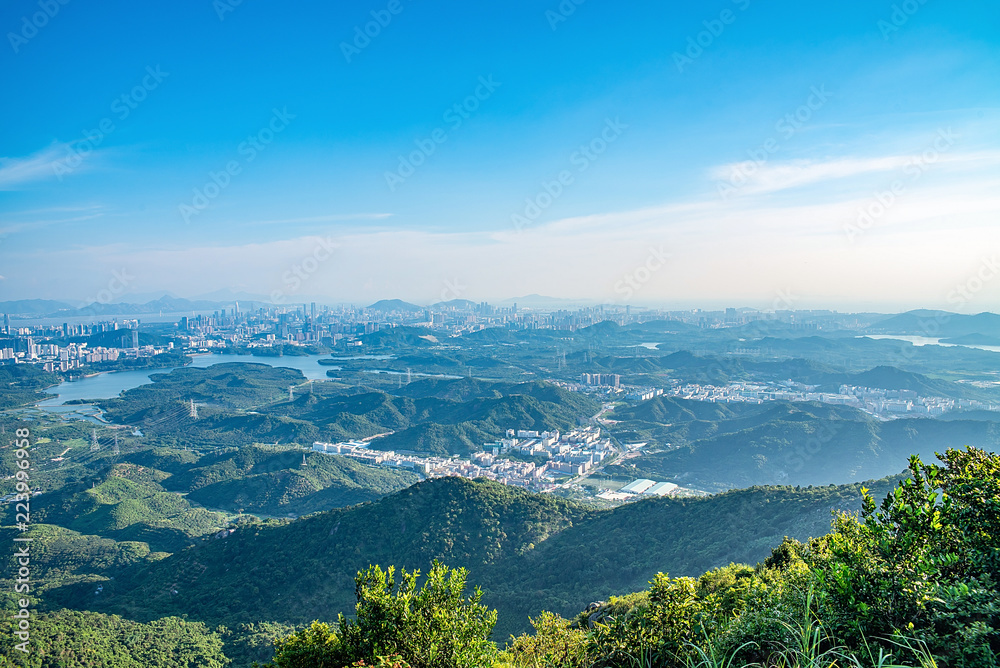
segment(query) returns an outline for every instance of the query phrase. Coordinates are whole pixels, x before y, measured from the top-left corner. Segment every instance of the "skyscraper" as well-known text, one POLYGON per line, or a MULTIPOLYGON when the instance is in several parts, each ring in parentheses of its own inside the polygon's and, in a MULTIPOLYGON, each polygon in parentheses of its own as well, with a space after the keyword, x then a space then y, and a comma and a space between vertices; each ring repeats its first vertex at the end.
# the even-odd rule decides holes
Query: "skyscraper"
POLYGON ((4 334, 9 335, 10 333, 10 323, 9 314, 4 313, 4 334))

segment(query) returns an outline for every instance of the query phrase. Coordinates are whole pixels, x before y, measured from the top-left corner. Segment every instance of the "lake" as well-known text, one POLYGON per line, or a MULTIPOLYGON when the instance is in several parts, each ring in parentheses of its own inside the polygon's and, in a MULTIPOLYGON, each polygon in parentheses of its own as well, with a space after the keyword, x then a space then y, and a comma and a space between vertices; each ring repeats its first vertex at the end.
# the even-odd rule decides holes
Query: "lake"
POLYGON ((959 347, 975 349, 993 352, 1000 352, 1000 346, 980 345, 972 345, 943 343, 941 338, 910 335, 866 335, 859 338, 868 338, 878 340, 899 340, 909 342, 918 347, 929 345, 948 347, 959 347))
MULTIPOLYGON (((47 408, 61 406, 67 401, 78 400, 105 399, 117 397, 122 392, 151 382, 150 375, 170 372, 173 368, 110 372, 64 382, 46 391, 57 396, 38 403, 38 407, 47 408)), ((326 371, 332 368, 320 366, 317 360, 329 357, 324 355, 269 357, 260 357, 249 355, 226 355, 213 353, 192 356, 192 362, 187 368, 206 368, 215 364, 239 362, 265 364, 274 367, 290 368, 300 370, 308 380, 327 380, 326 371)))

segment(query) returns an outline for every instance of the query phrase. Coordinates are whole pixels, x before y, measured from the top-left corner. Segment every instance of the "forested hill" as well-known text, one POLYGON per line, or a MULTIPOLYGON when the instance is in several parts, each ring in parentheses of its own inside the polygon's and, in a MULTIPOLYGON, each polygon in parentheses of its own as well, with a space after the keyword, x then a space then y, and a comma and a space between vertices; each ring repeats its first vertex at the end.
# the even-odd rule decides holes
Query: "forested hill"
MULTIPOLYGON (((423 482, 378 501, 318 514, 296 522, 243 526, 225 539, 213 539, 156 563, 136 566, 107 583, 99 603, 88 587, 65 587, 54 598, 71 607, 85 607, 147 620, 180 613, 211 624, 256 621, 306 622, 353 610, 355 572, 375 563, 426 569, 435 557, 455 566, 466 566, 487 592, 487 602, 500 610, 498 637, 527 627, 527 616, 548 609, 571 615, 592 600, 643 588, 656 572, 697 576, 708 568, 733 561, 754 562, 765 557, 787 535, 803 539, 828 532, 832 509, 854 509, 860 506, 860 485, 801 489, 786 487, 752 488, 699 499, 649 499, 608 511, 598 511, 562 500, 488 482, 449 478, 423 482)), ((871 485, 878 496, 885 493, 888 480, 871 485)))
POLYGON ((596 413, 601 406, 595 399, 543 382, 506 383, 468 380, 418 381, 396 395, 369 388, 352 389, 349 394, 323 384, 287 399, 289 387, 305 385, 305 377, 298 370, 271 367, 263 364, 227 363, 205 368, 184 368, 152 376, 152 383, 128 390, 119 397, 100 402, 110 421, 140 428, 144 434, 206 449, 222 445, 244 447, 259 443, 309 444, 317 440, 338 441, 392 434, 371 444, 374 449, 412 450, 439 455, 464 454, 481 449, 483 443, 501 438, 508 429, 565 430, 596 413), (189 403, 198 404, 197 417, 191 416, 189 403))

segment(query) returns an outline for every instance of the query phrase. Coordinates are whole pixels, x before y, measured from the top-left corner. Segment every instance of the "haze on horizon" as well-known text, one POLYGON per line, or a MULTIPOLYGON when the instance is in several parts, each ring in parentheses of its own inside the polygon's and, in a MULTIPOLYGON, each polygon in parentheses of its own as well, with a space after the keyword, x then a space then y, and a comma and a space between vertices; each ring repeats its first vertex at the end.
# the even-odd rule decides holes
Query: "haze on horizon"
POLYGON ((969 313, 996 310, 1000 292, 1000 131, 1000 6, 976 2, 880 1, 819 5, 751 0, 679 3, 525 0, 494 7, 376 0, 345 6, 244 2, 59 4, 42 22, 38 2, 17 1, 0 7, 0 82, 7 93, 0 121, 0 301, 36 298, 88 301, 114 287, 114 300, 165 291, 189 298, 225 289, 286 299, 365 303, 394 297, 422 304, 457 298, 497 301, 530 294, 617 304, 899 311, 923 307, 969 313))

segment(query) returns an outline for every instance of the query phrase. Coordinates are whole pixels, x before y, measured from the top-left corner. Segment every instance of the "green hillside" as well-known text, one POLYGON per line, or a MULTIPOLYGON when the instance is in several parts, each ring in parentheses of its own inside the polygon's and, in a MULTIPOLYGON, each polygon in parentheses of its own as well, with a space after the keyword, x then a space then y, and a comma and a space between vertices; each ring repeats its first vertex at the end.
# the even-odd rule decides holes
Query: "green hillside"
MULTIPOLYGON (((41 496, 32 501, 32 516, 34 521, 58 525, 85 534, 100 536, 121 541, 147 542, 152 550, 172 552, 190 544, 194 538, 226 526, 225 516, 195 507, 178 494, 166 491, 159 483, 169 474, 129 464, 119 464, 99 483, 41 496)), ((13 508, 5 505, 5 524, 13 524, 13 508)))
MULTIPOLYGON (((339 616, 334 625, 318 621, 279 641, 271 668, 307 668, 373 665, 407 668, 897 668, 995 668, 1000 660, 1000 597, 995 578, 1000 561, 997 538, 1000 527, 1000 459, 979 449, 940 454, 941 465, 910 458, 906 477, 893 486, 880 505, 867 489, 859 490, 863 498, 860 513, 835 513, 828 533, 805 542, 785 538, 757 565, 731 563, 689 578, 658 571, 641 591, 594 602, 569 619, 546 610, 531 619, 533 631, 510 639, 503 650, 489 638, 498 629, 498 614, 484 599, 472 573, 435 560, 422 579, 417 571, 375 565, 358 571, 355 579, 357 603, 354 616, 339 616)), ((618 567, 633 554, 631 536, 614 535, 614 527, 596 526, 593 539, 598 546, 602 538, 623 541, 624 554, 616 554, 618 567)), ((594 557, 573 560, 574 551, 560 570, 589 569, 594 557)), ((533 582, 546 577, 547 570, 527 568, 509 573, 528 573, 533 582)), ((732 532, 741 517, 720 524, 719 530, 732 532)))
POLYGON ((230 662, 223 652, 223 639, 202 624, 189 622, 179 618, 161 619, 145 624, 103 614, 60 610, 31 619, 29 652, 23 654, 14 648, 18 641, 13 632, 16 622, 6 618, 0 621, 0 666, 17 666, 21 668, 48 668, 57 666, 117 668, 222 668, 230 662))
POLYGON ((287 368, 277 368, 262 364, 224 363, 205 368, 183 368, 151 376, 152 383, 127 390, 121 397, 101 402, 101 407, 117 422, 134 423, 162 412, 177 403, 185 404, 190 400, 229 409, 249 407, 278 400, 287 394, 289 386, 301 384, 305 380, 300 371, 287 368))
MULTIPOLYGON (((78 582, 87 582, 104 579, 115 575, 127 566, 145 560, 155 560, 165 557, 166 553, 151 552, 147 543, 132 541, 121 541, 84 534, 57 526, 38 523, 33 525, 25 536, 32 538, 32 576, 37 583, 36 593, 41 593, 53 587, 78 582)), ((8 564, 14 566, 14 559, 2 561, 5 569, 0 579, 4 587, 5 596, 13 591, 13 568, 7 569, 8 564)), ((0 538, 9 542, 22 534, 15 528, 5 527, 0 530, 0 538)))
POLYGON ((597 412, 599 404, 586 396, 572 393, 547 383, 493 383, 462 379, 450 381, 421 381, 400 391, 407 396, 394 396, 380 391, 345 396, 323 397, 305 395, 290 402, 279 403, 266 408, 267 413, 315 426, 317 434, 328 440, 343 440, 396 432, 390 436, 374 440, 370 446, 375 449, 397 449, 427 452, 440 455, 461 454, 481 448, 484 442, 502 437, 510 428, 542 430, 566 429, 576 426, 580 420, 597 412))
POLYGON ((338 386, 323 383, 288 400, 288 386, 301 384, 304 379, 299 371, 254 364, 219 364, 205 369, 179 369, 152 377, 153 383, 127 391, 120 398, 101 402, 110 420, 140 427, 146 435, 156 437, 164 444, 191 445, 202 449, 249 446, 257 442, 308 445, 318 440, 333 441, 366 438, 395 432, 390 439, 373 442, 373 447, 423 451, 441 455, 464 454, 502 436, 511 428, 545 430, 570 428, 597 412, 599 404, 591 399, 543 382, 512 383, 470 380, 422 381, 401 388, 398 395, 360 388, 351 395, 338 386), (197 416, 190 415, 190 400, 197 404, 197 416))
POLYGON ((799 485, 843 484, 887 476, 901 469, 910 453, 932 458, 934 452, 969 445, 993 451, 1000 447, 1000 428, 994 421, 970 420, 901 419, 885 422, 850 407, 816 403, 775 402, 719 405, 703 402, 686 402, 660 397, 632 407, 618 409, 613 416, 622 421, 613 427, 613 433, 623 441, 651 441, 655 444, 637 456, 607 469, 610 474, 668 480, 712 492, 758 485, 788 484, 799 485))
POLYGON ((373 503, 317 514, 289 524, 275 523, 243 527, 224 540, 211 540, 151 565, 135 565, 107 584, 100 601, 71 586, 60 591, 56 601, 145 618, 188 612, 206 622, 271 621, 302 623, 318 617, 329 619, 352 608, 354 574, 372 563, 388 563, 425 569, 434 558, 469 568, 487 592, 487 600, 501 611, 500 635, 524 628, 528 616, 547 608, 569 615, 596 597, 640 589, 658 571, 695 575, 715 565, 761 559, 786 534, 804 539, 827 531, 832 508, 857 508, 860 502, 860 485, 811 489, 757 488, 701 499, 650 499, 609 511, 596 511, 558 499, 484 481, 441 479, 422 483, 373 503), (218 591, 240 591, 237 597, 219 597, 218 591), (265 586, 280 581, 281 587, 265 586))
POLYGON ((207 455, 194 466, 163 481, 169 489, 189 492, 186 497, 207 507, 269 515, 302 514, 361 503, 407 487, 419 479, 414 473, 370 467, 343 457, 304 452, 298 449, 252 446, 233 451, 207 455))
POLYGON ((60 380, 58 375, 45 372, 38 366, 23 364, 0 365, 0 409, 6 409, 28 404, 48 398, 52 396, 43 392, 44 388, 57 384, 60 380))
POLYGON ((862 373, 849 375, 844 378, 843 383, 858 386, 912 391, 921 396, 934 396, 954 398, 996 399, 995 393, 970 386, 928 377, 922 374, 907 372, 891 366, 880 366, 862 373))

